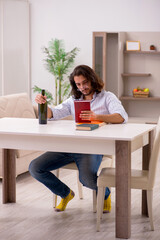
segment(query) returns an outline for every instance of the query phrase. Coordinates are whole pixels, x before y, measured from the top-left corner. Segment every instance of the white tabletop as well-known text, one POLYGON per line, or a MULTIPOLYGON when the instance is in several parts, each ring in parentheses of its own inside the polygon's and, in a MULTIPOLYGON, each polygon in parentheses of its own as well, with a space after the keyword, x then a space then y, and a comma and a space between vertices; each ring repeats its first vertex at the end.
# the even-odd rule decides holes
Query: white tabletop
POLYGON ((48 125, 40 125, 37 119, 15 118, 0 118, 0 135, 4 134, 15 135, 19 135, 24 134, 22 135, 39 136, 55 136, 59 137, 61 136, 65 137, 84 138, 88 138, 111 140, 120 140, 129 141, 133 140, 139 136, 143 135, 148 132, 154 129, 156 125, 152 124, 140 124, 136 123, 118 124, 108 124, 100 127, 92 131, 81 131, 75 130, 75 122, 71 120, 48 121, 48 125))
MULTIPOLYGON (((17 149, 35 150, 42 151, 50 151, 67 152, 82 153, 103 154, 107 154, 111 155, 115 154, 115 141, 119 140, 122 141, 132 141, 132 151, 136 150, 138 146, 133 143, 142 141, 138 139, 145 137, 143 136, 155 128, 155 125, 145 124, 133 124, 129 123, 125 124, 108 124, 100 127, 92 131, 81 131, 75 130, 75 122, 70 120, 48 121, 48 125, 39 125, 38 120, 36 119, 10 118, 2 118, 0 121, 0 148, 17 149)), ((141 146, 145 144, 140 143, 141 146)))

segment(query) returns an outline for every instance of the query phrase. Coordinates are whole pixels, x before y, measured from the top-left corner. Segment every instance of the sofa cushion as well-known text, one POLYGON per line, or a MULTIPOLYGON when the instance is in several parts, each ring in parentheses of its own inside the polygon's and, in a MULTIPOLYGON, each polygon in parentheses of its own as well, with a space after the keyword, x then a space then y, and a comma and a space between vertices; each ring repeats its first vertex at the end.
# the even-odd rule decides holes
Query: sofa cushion
MULTIPOLYGON (((33 153, 33 150, 15 150, 16 157, 19 158, 23 157, 32 153, 33 153)), ((36 152, 36 151, 35 150, 35 152, 36 152)))
POLYGON ((10 117, 27 118, 36 118, 32 104, 27 94, 28 93, 21 93, 17 94, 14 94, 2 96, 0 96, 0 118, 5 117, 10 117))

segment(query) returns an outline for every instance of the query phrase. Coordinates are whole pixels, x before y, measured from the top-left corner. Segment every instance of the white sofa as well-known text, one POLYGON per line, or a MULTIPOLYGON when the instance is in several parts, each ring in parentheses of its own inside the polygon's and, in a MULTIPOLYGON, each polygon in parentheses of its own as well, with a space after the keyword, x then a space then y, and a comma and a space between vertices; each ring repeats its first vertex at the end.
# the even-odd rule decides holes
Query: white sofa
MULTIPOLYGON (((27 93, 22 93, 18 94, 14 94, 10 95, 0 96, 0 118, 5 117, 9 117, 28 118, 36 118, 37 116, 37 107, 34 107, 31 102, 27 93)), ((28 168, 30 161, 42 154, 43 152, 24 150, 16 150, 16 176, 23 173, 28 171, 28 168)), ((2 177, 2 149, 0 149, 0 177, 2 177)))

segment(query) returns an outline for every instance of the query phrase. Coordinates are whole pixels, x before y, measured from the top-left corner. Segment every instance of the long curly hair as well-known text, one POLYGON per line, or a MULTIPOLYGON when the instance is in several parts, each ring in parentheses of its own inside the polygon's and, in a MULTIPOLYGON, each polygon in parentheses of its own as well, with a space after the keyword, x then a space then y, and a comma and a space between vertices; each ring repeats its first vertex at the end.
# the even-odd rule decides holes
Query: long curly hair
POLYGON ((91 82, 91 85, 94 92, 99 93, 101 92, 104 86, 104 84, 103 82, 97 75, 94 71, 93 69, 86 65, 80 65, 76 67, 70 75, 69 79, 71 86, 71 96, 72 94, 75 98, 76 99, 80 98, 82 94, 78 89, 75 83, 74 78, 75 76, 79 76, 81 75, 91 82))

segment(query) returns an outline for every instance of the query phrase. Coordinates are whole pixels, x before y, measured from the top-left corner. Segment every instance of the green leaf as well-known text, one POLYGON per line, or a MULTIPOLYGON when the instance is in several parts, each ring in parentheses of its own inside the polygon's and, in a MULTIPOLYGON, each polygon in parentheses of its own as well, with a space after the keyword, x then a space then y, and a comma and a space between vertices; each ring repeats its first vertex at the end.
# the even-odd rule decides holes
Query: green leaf
MULTIPOLYGON (((55 85, 55 103, 57 102, 56 99, 62 100, 62 97, 65 97, 69 95, 70 88, 69 87, 69 83, 68 79, 66 80, 67 75, 73 66, 75 58, 79 50, 77 47, 68 52, 65 51, 64 42, 63 40, 55 39, 51 39, 48 44, 48 47, 43 46, 42 50, 45 56, 46 57, 42 60, 44 61, 44 65, 47 71, 54 75, 55 85), (66 84, 61 84, 65 82, 67 82, 66 84), (62 86, 62 89, 59 87, 62 86)), ((37 90, 38 92, 38 88, 34 88, 37 90)))

